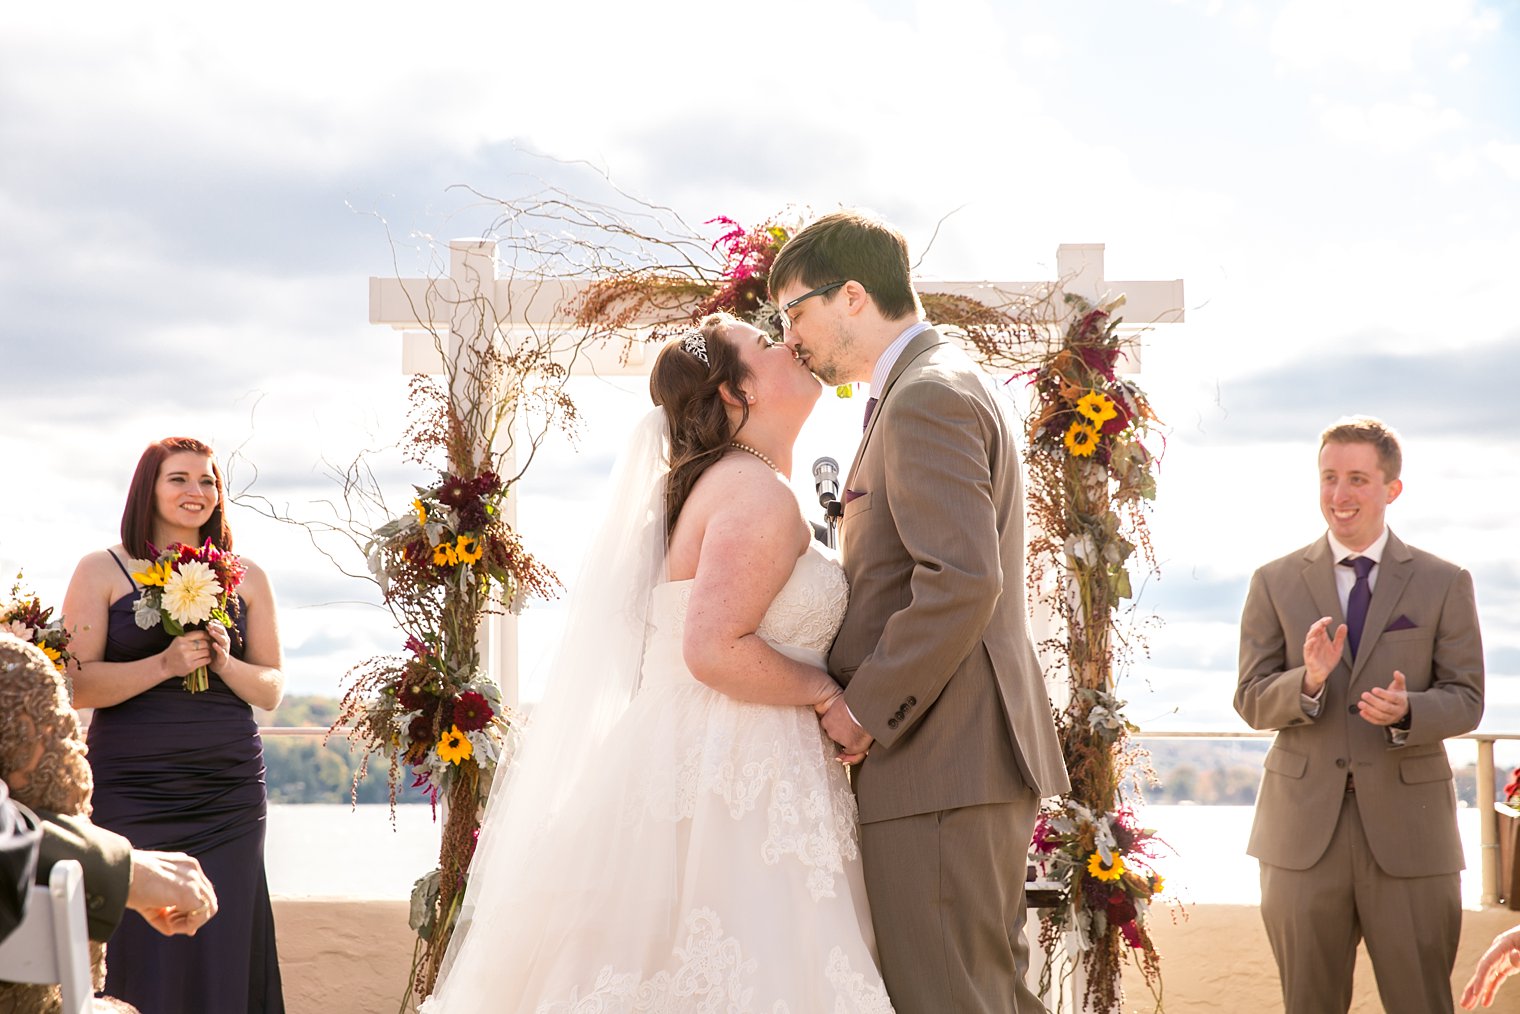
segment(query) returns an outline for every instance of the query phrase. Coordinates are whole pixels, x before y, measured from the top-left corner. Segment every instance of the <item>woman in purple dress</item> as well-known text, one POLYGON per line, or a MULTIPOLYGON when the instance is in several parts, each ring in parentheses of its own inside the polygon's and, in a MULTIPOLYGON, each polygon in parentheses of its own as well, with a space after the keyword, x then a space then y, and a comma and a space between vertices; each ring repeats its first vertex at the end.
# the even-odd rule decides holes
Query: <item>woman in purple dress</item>
POLYGON ((191 438, 171 438, 149 445, 136 466, 121 523, 122 544, 88 555, 77 565, 63 607, 76 631, 70 649, 82 665, 74 678, 74 706, 95 709, 88 734, 89 758, 95 779, 94 821, 128 838, 137 848, 185 852, 197 858, 215 887, 221 911, 193 937, 163 937, 131 911, 110 940, 107 992, 155 1014, 207 1014, 214 1011, 277 1014, 284 1011, 272 913, 263 862, 266 804, 262 746, 251 708, 275 709, 283 693, 282 659, 273 593, 265 574, 247 558, 232 631, 216 623, 172 638, 158 626, 145 630, 135 623, 133 607, 141 589, 131 574, 144 571, 153 546, 200 545, 208 538, 221 550, 232 550, 223 480, 209 446, 191 438), (211 670, 209 690, 191 694, 182 677, 203 665, 211 670))

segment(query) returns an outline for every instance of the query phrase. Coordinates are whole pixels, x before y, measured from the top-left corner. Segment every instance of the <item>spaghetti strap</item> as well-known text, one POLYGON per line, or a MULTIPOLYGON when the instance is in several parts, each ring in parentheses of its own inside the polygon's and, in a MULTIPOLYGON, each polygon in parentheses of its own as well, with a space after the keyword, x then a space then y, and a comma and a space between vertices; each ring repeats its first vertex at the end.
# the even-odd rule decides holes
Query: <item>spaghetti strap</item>
POLYGON ((138 585, 127 568, 112 550, 108 549, 108 553, 116 563, 123 573, 128 579, 134 589, 137 589, 138 585))

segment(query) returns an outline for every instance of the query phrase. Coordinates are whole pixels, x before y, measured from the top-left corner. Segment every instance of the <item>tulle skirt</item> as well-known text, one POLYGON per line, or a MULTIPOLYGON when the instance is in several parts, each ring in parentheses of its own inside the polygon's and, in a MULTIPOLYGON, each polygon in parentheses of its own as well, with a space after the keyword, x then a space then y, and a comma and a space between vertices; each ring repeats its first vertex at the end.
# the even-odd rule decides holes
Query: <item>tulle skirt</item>
POLYGON ((423 1009, 427 1014, 669 1012, 881 1014, 891 1010, 878 970, 858 851, 854 798, 811 709, 743 704, 687 679, 645 688, 633 700, 564 807, 538 829, 516 868, 495 868, 484 840, 476 862, 472 921, 453 946, 444 980, 423 1009))

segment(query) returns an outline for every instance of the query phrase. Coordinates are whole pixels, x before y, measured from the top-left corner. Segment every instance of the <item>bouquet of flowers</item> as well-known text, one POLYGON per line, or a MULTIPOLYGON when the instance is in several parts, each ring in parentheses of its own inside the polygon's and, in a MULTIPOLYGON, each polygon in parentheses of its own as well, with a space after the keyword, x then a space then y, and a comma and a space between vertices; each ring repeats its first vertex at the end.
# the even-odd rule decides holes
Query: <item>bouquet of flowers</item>
POLYGON ((433 487, 416 487, 410 511, 379 526, 366 548, 369 568, 386 599, 410 630, 405 655, 376 657, 354 668, 355 685, 344 697, 340 722, 354 726, 356 740, 390 756, 392 801, 404 766, 411 770, 411 786, 426 791, 435 803, 449 795, 457 778, 490 774, 507 749, 513 718, 502 705, 498 686, 478 666, 458 661, 474 654, 475 629, 473 609, 466 623, 444 606, 449 597, 470 597, 518 612, 531 595, 550 596, 556 583, 553 575, 526 552, 517 534, 505 522, 503 501, 508 487, 496 473, 483 470, 470 478, 445 472, 433 487))
MULTIPOLYGON (((236 555, 218 550, 208 538, 200 549, 177 543, 161 551, 149 544, 153 559, 134 562, 133 579, 143 588, 134 606, 134 620, 144 630, 159 626, 173 638, 193 629, 202 629, 213 620, 230 629, 234 626, 231 612, 234 592, 245 576, 246 569, 236 555)), ((201 666, 184 677, 184 688, 193 694, 209 689, 208 666, 201 666)))
POLYGON ((1109 926, 1117 927, 1128 946, 1139 952, 1142 967, 1154 966, 1159 959, 1145 926, 1151 899, 1162 892, 1163 880, 1152 867, 1159 843, 1152 830, 1139 827, 1130 809, 1098 814, 1075 802, 1067 802, 1061 809, 1042 813, 1034 831, 1031 857, 1040 879, 1058 882, 1063 903, 1042 916, 1041 938, 1064 939, 1065 949, 1072 958, 1093 948, 1105 935, 1109 926))
POLYGON ((66 648, 72 639, 71 632, 63 626, 63 617, 52 619, 53 607, 44 608, 36 595, 22 592, 21 578, 19 574, 12 588, 9 602, 0 602, 0 632, 6 632, 37 646, 53 663, 60 673, 66 673, 67 665, 73 658, 66 648))
POLYGON ((1504 787, 1506 803, 1512 807, 1520 807, 1520 765, 1512 771, 1509 782, 1504 787))

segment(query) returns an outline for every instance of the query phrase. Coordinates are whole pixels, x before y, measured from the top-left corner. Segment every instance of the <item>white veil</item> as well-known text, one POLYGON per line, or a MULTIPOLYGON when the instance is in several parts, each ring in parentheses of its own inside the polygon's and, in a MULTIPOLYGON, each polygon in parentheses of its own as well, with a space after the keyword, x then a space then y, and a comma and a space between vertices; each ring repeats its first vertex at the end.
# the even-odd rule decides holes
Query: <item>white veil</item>
MULTIPOLYGON (((477 931, 488 949, 496 934, 485 930, 486 924, 517 919, 510 903, 515 882, 527 875, 540 834, 565 804, 638 688, 653 588, 665 579, 665 503, 669 441, 664 409, 655 408, 638 423, 614 470, 603 502, 605 515, 571 592, 568 614, 543 699, 534 709, 513 760, 499 768, 489 798, 459 917, 443 968, 439 990, 477 931)), ((466 960, 492 960, 483 951, 466 960)))

